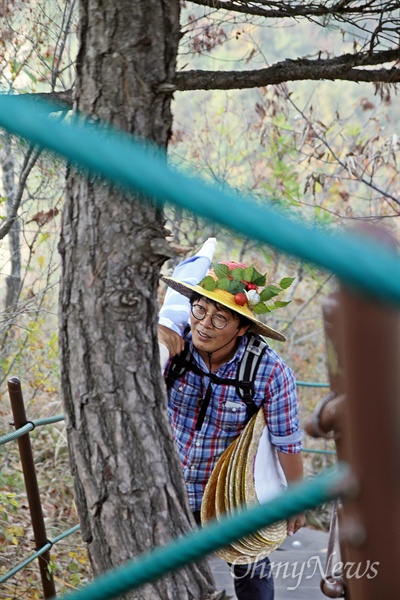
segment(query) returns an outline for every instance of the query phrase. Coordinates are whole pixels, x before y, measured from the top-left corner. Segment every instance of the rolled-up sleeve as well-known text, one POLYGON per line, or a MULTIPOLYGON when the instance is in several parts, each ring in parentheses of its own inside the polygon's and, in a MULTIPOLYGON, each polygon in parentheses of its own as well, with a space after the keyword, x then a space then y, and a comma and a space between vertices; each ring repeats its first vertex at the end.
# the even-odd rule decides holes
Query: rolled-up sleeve
POLYGON ((269 377, 265 390, 265 414, 270 434, 271 443, 280 451, 287 454, 299 453, 302 449, 302 429, 301 431, 298 410, 298 403, 296 387, 296 380, 293 372, 282 360, 277 360, 269 377))

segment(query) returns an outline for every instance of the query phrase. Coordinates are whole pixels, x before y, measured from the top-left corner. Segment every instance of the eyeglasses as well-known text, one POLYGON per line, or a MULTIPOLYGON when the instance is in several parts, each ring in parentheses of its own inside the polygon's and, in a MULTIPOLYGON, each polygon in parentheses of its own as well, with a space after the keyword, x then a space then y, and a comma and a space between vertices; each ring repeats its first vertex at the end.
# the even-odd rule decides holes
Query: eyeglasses
MULTIPOLYGON (((229 322, 229 320, 222 315, 217 313, 211 315, 211 322, 213 326, 217 329, 222 329, 226 327, 229 322)), ((191 307, 191 312, 194 317, 198 320, 203 320, 209 313, 206 308, 199 304, 192 304, 191 307)))

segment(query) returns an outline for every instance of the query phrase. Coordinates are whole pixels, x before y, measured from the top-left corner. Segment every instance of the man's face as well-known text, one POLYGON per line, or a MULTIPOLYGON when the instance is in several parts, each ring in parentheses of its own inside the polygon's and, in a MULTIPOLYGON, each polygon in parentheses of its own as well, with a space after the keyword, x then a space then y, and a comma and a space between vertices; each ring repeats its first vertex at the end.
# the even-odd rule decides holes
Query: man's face
POLYGON ((200 352, 212 353, 220 349, 228 353, 236 346, 236 338, 243 335, 249 327, 245 326, 241 327, 239 319, 228 310, 217 306, 203 297, 192 304, 198 304, 204 308, 207 313, 205 317, 201 320, 197 319, 191 313, 191 328, 193 344, 200 352), (216 328, 211 321, 212 317, 217 315, 225 318, 227 322, 226 326, 222 329, 216 328))

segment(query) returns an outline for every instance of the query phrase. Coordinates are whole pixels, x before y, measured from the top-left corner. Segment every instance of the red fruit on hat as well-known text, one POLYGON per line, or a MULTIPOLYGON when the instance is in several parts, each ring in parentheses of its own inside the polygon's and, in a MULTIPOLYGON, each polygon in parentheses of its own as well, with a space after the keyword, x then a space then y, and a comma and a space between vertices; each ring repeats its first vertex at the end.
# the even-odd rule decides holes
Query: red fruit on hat
POLYGON ((257 285, 253 283, 247 283, 246 281, 246 287, 248 291, 251 290, 256 290, 257 292, 257 285))
POLYGON ((245 293, 243 292, 239 292, 235 294, 234 299, 235 303, 241 306, 244 306, 247 302, 247 298, 245 293))

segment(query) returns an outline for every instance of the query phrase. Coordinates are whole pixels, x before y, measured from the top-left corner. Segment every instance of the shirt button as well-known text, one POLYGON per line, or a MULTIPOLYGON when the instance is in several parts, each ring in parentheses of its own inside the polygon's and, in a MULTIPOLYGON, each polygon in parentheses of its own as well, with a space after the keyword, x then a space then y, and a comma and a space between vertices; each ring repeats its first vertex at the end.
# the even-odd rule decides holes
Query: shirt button
POLYGON ((196 445, 198 447, 202 444, 200 442, 196 442, 195 446, 196 445))
POLYGON ((232 412, 236 412, 237 409, 236 408, 232 408, 232 412))
POLYGON ((192 469, 190 470, 194 470, 196 468, 193 464, 190 468, 192 469))
POLYGON ((182 391, 183 390, 183 386, 179 386, 178 391, 182 391))

